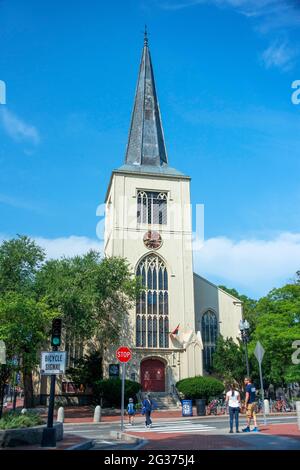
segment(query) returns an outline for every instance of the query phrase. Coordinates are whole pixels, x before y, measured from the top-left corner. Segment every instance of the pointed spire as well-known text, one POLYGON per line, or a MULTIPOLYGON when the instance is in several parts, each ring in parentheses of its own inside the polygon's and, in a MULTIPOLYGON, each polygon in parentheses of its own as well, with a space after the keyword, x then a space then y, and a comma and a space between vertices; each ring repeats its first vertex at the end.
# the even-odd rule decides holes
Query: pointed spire
POLYGON ((168 162, 159 107, 156 91, 153 71, 148 43, 148 37, 147 28, 145 25, 144 38, 144 44, 140 66, 130 129, 125 162, 127 164, 133 165, 164 166, 168 164, 168 162))
POLYGON ((147 30, 147 26, 145 23, 144 36, 144 45, 147 46, 148 46, 148 35, 147 30))

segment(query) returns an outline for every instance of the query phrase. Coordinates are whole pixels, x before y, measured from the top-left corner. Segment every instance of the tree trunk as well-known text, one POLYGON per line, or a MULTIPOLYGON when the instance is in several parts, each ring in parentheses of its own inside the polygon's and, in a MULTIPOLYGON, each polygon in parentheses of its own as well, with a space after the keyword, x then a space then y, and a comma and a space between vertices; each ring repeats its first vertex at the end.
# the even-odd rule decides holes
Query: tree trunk
POLYGON ((32 375, 32 371, 26 370, 26 368, 23 372, 24 388, 24 408, 33 408, 34 406, 33 385, 32 375))

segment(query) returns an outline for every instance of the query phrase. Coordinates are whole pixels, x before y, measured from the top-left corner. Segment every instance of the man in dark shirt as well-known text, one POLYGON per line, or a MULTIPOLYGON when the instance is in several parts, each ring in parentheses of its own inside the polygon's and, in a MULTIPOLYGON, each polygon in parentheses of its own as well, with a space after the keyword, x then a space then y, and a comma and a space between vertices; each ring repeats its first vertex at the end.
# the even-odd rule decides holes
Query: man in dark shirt
POLYGON ((256 416, 256 410, 257 406, 256 401, 256 389, 254 385, 252 383, 250 378, 247 376, 244 380, 245 386, 245 403, 247 418, 247 427, 241 430, 244 432, 250 432, 250 429, 251 419, 253 419, 254 425, 253 432, 258 432, 256 416))

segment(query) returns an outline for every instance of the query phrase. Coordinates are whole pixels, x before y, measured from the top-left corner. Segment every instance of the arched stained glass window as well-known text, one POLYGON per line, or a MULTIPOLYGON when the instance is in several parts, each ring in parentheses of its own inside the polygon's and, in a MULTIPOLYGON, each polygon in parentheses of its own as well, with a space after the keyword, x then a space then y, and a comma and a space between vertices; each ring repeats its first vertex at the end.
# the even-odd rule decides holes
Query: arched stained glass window
POLYGON ((168 279, 166 269, 164 272, 164 288, 167 292, 168 288, 168 279))
POLYGON ((201 330, 203 345, 203 365, 205 370, 210 370, 212 366, 212 357, 215 350, 218 334, 218 322, 216 314, 211 310, 209 310, 203 314, 201 322, 201 330))
POLYGON ((137 341, 136 346, 141 346, 140 341, 141 343, 141 319, 140 315, 137 315, 136 318, 136 335, 137 341))
POLYGON ((168 304, 168 275, 166 267, 164 263, 158 255, 146 255, 140 262, 136 270, 136 275, 141 277, 142 289, 137 300, 136 307, 136 346, 141 347, 158 348, 167 348, 169 345, 169 330, 168 315, 169 311, 168 304))

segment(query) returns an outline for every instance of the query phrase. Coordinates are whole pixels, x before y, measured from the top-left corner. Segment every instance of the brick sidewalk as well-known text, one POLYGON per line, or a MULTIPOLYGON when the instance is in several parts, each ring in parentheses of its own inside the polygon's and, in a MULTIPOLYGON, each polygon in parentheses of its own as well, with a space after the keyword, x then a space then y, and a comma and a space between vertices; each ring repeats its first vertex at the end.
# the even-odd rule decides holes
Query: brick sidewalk
MULTIPOLYGON (((146 439, 148 441, 142 450, 231 450, 255 450, 261 442, 256 440, 260 434, 265 436, 264 440, 269 436, 272 441, 272 437, 279 438, 289 438, 300 441, 300 432, 296 424, 272 424, 268 426, 260 426, 260 433, 256 434, 252 433, 246 435, 243 433, 239 435, 226 435, 220 429, 220 434, 184 434, 179 431, 175 434, 167 433, 162 434, 149 431, 139 433, 139 437, 146 439)), ((127 434, 135 435, 134 430, 131 432, 127 432, 127 434)), ((270 444, 269 439, 266 444, 266 449, 270 444)))
POLYGON ((262 433, 276 436, 286 437, 290 437, 295 438, 300 440, 300 431, 298 428, 297 424, 283 423, 279 423, 281 424, 271 424, 267 426, 260 426, 260 429, 262 433))
MULTIPOLYGON (((89 423, 93 422, 94 407, 87 406, 83 407, 65 407, 65 423, 75 424, 76 423, 89 423)), ((182 418, 182 414, 181 410, 154 410, 152 414, 153 414, 154 419, 163 419, 182 418)), ((120 410, 116 409, 117 410, 109 410, 110 415, 106 414, 109 411, 104 409, 101 418, 101 422, 119 422, 121 414, 120 410)), ((188 419, 198 418, 209 418, 206 416, 197 416, 196 409, 193 409, 193 416, 188 419)), ((213 415, 209 417, 211 419, 217 419, 225 415, 213 415)), ((282 413, 269 415, 272 416, 285 416, 282 413)), ((141 417, 141 413, 137 413, 137 417, 141 417)), ((286 414, 289 416, 293 415, 293 413, 286 414)), ((57 410, 55 410, 55 417, 57 414, 57 410)), ((261 416, 259 414, 259 419, 261 416)))
POLYGON ((214 450, 239 449, 253 449, 253 445, 249 442, 247 442, 234 436, 232 437, 221 435, 185 434, 176 435, 172 434, 166 434, 162 435, 151 432, 143 435, 149 442, 141 449, 146 450, 214 450))
MULTIPOLYGON (((65 408, 65 423, 89 423, 93 422, 94 408, 87 406, 85 407, 71 407, 65 408)), ((152 414, 153 414, 154 418, 177 418, 182 417, 181 410, 175 411, 159 411, 155 410, 152 414)), ((101 417, 101 422, 119 422, 121 414, 120 410, 111 411, 109 412, 113 414, 108 415, 104 414, 107 411, 105 410, 101 417)), ((142 417, 141 413, 137 413, 136 417, 142 417)), ((54 411, 54 417, 58 416, 57 415, 57 410, 54 411)), ((45 414, 42 416, 46 416, 46 412, 45 414)))

